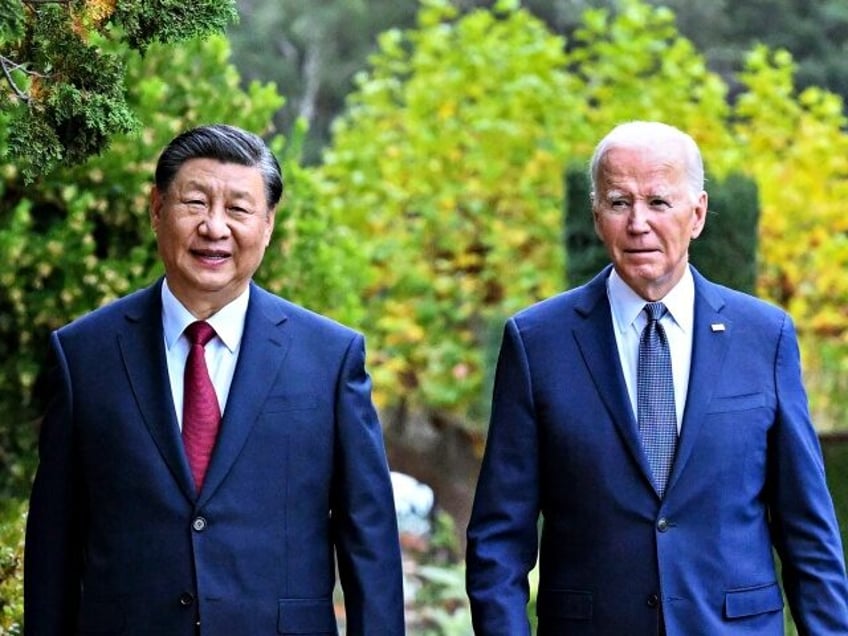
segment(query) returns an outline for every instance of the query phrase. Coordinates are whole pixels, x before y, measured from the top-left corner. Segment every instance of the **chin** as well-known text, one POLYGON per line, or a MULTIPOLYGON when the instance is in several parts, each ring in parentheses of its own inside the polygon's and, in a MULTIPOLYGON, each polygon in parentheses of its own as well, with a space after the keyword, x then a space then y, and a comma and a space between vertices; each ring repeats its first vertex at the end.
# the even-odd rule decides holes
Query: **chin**
POLYGON ((662 278, 653 267, 626 267, 619 271, 623 272, 622 276, 626 281, 630 281, 641 286, 655 284, 662 278))

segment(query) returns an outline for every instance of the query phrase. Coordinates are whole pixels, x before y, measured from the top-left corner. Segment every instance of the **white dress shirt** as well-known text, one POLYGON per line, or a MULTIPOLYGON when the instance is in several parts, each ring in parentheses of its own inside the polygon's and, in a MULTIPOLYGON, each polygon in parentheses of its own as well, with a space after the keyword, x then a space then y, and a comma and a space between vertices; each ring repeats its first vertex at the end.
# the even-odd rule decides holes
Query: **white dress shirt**
MULTIPOLYGON (((660 321, 666 333, 670 350, 674 386, 677 427, 680 434, 690 374, 694 312, 694 280, 688 266, 683 277, 662 300, 668 311, 660 321)), ((614 331, 621 364, 634 416, 637 417, 637 375, 639 343, 642 331, 648 320, 643 310, 647 301, 630 288, 613 269, 607 281, 607 292, 610 304, 614 331)))
MULTIPOLYGON (((249 287, 243 293, 206 320, 214 329, 217 335, 205 347, 205 360, 218 400, 221 413, 224 412, 240 348, 249 298, 249 287)), ((162 285, 162 319, 167 363, 173 400, 180 429, 182 428, 184 370, 190 346, 184 331, 187 326, 197 320, 172 293, 165 279, 162 285)))

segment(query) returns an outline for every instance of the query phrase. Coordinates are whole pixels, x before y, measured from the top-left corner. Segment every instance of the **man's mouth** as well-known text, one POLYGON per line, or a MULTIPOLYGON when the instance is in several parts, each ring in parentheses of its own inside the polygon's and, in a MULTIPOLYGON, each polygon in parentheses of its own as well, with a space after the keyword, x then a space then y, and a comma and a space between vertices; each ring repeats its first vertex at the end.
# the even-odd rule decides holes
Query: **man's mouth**
POLYGON ((217 250, 205 250, 195 249, 190 251, 194 256, 206 260, 223 260, 230 257, 230 253, 225 251, 217 250))

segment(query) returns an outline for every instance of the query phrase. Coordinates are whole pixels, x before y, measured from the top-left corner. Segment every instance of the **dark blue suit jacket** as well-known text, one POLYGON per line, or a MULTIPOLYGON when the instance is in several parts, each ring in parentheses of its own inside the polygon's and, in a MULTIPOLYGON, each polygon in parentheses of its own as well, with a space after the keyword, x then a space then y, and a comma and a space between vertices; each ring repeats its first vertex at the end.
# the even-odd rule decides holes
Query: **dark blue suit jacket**
POLYGON ((25 635, 66 636, 72 633, 193 636, 198 615, 203 636, 336 633, 332 597, 337 559, 345 600, 348 634, 403 634, 402 573, 392 493, 379 422, 371 403, 369 378, 364 370, 364 338, 350 330, 252 286, 241 348, 218 440, 202 491, 195 494, 176 419, 165 360, 159 283, 92 313, 53 334, 51 343, 56 362, 52 403, 42 424, 39 467, 32 492, 25 553, 25 635))
POLYGON ((528 573, 539 557, 538 634, 656 636, 662 612, 669 636, 754 634, 767 636, 783 634, 782 600, 772 550, 780 554, 785 593, 801 634, 848 635, 848 593, 842 549, 817 438, 810 421, 793 325, 783 310, 709 282, 694 271, 696 294, 690 382, 677 454, 664 499, 658 498, 640 441, 620 365, 605 286, 609 267, 590 283, 533 306, 508 321, 499 358, 488 441, 468 533, 467 583, 477 635, 527 635, 528 573), (543 518, 541 544, 537 540, 537 520, 543 518))

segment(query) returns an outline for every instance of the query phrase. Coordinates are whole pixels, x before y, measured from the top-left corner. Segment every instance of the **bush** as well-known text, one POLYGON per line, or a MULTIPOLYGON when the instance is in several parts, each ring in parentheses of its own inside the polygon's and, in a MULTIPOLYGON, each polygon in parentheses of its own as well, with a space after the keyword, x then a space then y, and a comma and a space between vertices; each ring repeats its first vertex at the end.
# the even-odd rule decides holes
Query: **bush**
POLYGON ((22 633, 23 598, 23 558, 24 532, 26 517, 26 504, 16 503, 7 509, 0 520, 0 636, 15 636, 22 633))

